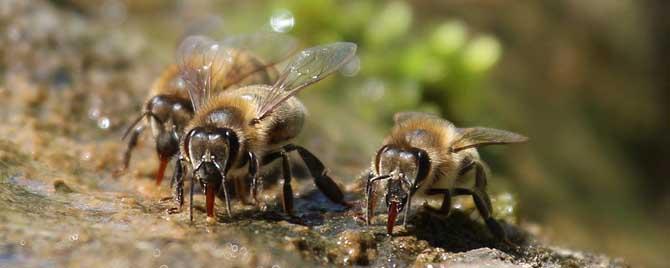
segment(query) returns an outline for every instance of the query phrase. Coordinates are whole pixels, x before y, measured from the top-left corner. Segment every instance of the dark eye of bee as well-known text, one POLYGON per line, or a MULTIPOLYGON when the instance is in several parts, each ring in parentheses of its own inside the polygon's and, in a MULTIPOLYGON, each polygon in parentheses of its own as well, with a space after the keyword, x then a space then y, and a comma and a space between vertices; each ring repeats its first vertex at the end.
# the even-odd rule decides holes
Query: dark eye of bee
POLYGON ((172 98, 168 96, 159 95, 153 97, 147 104, 146 110, 150 112, 155 119, 159 121, 159 123, 164 123, 168 118, 171 112, 173 103, 172 98))
POLYGON ((416 161, 417 168, 416 169, 416 181, 417 183, 426 178, 429 172, 430 172, 431 164, 429 155, 424 150, 420 149, 416 149, 412 152, 414 152, 416 161))
POLYGON ((185 126, 186 126, 191 119, 193 115, 193 110, 191 104, 188 102, 184 102, 183 100, 179 100, 179 101, 172 104, 172 116, 174 124, 178 127, 178 131, 185 126))
POLYGON ((211 154, 213 158, 212 160, 221 161, 227 160, 228 156, 228 147, 226 137, 220 133, 212 132, 208 136, 211 154))
POLYGON ((379 167, 381 174, 388 174, 392 172, 397 167, 398 163, 398 157, 400 152, 397 148, 389 147, 381 153, 381 155, 379 163, 379 167))
POLYGON ((189 102, 175 97, 162 95, 154 96, 147 104, 146 109, 151 115, 150 120, 155 136, 169 126, 164 126, 171 119, 172 124, 179 130, 188 123, 188 121, 192 118, 193 110, 189 102))
POLYGON ((192 160, 194 167, 198 167, 203 160, 210 160, 208 159, 203 159, 208 146, 209 145, 208 136, 204 129, 196 128, 191 133, 186 143, 187 149, 188 147, 187 153, 188 151, 189 156, 192 160))
POLYGON ((400 153, 398 159, 399 170, 404 173, 405 177, 413 179, 417 177, 416 176, 418 171, 416 155, 414 152, 404 151, 400 153))

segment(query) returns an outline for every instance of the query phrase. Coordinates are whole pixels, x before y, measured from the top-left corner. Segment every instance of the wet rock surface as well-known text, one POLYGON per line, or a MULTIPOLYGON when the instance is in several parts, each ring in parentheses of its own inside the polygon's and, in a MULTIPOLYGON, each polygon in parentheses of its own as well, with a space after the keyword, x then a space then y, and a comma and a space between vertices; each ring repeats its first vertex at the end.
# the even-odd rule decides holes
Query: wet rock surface
MULTIPOLYGON (((214 221, 205 221, 203 196, 195 196, 195 220, 190 222, 186 206, 180 213, 170 214, 165 211, 174 207, 167 183, 157 188, 151 179, 157 163, 148 139, 141 141, 129 171, 118 177, 112 174, 121 165, 119 157, 125 145, 119 138, 126 123, 131 121, 143 101, 149 85, 160 69, 142 57, 149 43, 139 34, 107 29, 104 22, 49 2, 8 0, 0 4, 1 51, 0 116, 3 125, 0 129, 0 267, 219 267, 292 267, 321 265, 388 266, 509 267, 626 267, 622 261, 588 253, 546 246, 536 241, 526 228, 511 224, 503 224, 515 246, 495 242, 466 203, 448 217, 432 214, 420 209, 410 220, 407 229, 397 225, 393 236, 387 236, 381 214, 372 226, 367 226, 360 220, 362 203, 358 202, 350 211, 330 202, 307 180, 296 181, 296 216, 283 215, 273 186, 268 184, 257 206, 234 203, 232 216, 218 210, 214 221)), ((360 183, 342 178, 349 200, 361 200, 360 183)), ((502 218, 513 224, 513 205, 508 196, 501 196, 502 210, 511 211, 502 218)))

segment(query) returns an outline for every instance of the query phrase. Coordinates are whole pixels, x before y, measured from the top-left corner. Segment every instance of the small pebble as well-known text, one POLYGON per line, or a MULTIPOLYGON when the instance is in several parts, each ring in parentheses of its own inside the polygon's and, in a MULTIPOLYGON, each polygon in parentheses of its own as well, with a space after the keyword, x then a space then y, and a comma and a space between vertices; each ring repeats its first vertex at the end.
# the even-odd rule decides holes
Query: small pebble
POLYGON ((71 188, 62 180, 57 180, 55 181, 54 182, 54 188, 56 192, 63 193, 71 193, 76 192, 71 188))

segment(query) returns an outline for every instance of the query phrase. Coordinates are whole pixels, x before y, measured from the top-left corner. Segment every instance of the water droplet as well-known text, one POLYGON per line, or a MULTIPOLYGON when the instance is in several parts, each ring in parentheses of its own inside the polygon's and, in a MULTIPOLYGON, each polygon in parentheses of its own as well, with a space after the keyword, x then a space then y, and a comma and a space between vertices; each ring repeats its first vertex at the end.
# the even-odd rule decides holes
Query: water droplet
POLYGON ((98 118, 100 115, 100 110, 98 108, 94 107, 90 109, 89 108, 88 114, 89 118, 94 120, 98 118))
POLYGON ((270 24, 272 28, 275 32, 285 33, 289 31, 294 27, 295 21, 293 14, 289 10, 281 9, 274 12, 270 19, 270 24))
POLYGON ((185 80, 182 78, 181 77, 177 78, 174 82, 174 83, 176 87, 182 89, 180 88, 185 88, 185 80))
POLYGON ((105 117, 102 117, 98 119, 97 122, 98 127, 102 129, 108 129, 111 123, 109 118, 105 117))
POLYGON ((340 69, 340 73, 345 76, 350 77, 355 76, 360 70, 360 58, 356 56, 348 62, 340 69))
POLYGON ((160 257, 161 253, 161 250, 159 249, 155 249, 153 255, 155 257, 160 257))
POLYGON ((92 153, 88 151, 81 153, 81 160, 86 161, 90 160, 92 157, 92 153))

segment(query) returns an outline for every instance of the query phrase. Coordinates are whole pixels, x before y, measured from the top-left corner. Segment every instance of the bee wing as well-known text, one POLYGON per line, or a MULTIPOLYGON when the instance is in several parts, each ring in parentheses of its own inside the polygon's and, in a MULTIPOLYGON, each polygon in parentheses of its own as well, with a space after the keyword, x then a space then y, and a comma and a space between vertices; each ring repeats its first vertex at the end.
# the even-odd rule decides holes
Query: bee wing
POLYGON ((227 65, 233 63, 234 59, 233 51, 224 47, 219 43, 206 36, 197 35, 187 37, 180 45, 177 51, 177 63, 181 77, 184 82, 194 108, 198 110, 211 96, 213 89, 217 87, 220 81, 221 73, 225 71, 227 65))
POLYGON ((277 81, 271 88, 269 93, 261 102, 256 114, 256 120, 260 120, 266 116, 279 105, 304 88, 323 79, 338 69, 354 57, 357 46, 353 43, 345 42, 338 42, 334 43, 313 47, 300 52, 291 59, 289 63, 280 75, 277 81))
MULTIPOLYGON (((295 53, 298 46, 297 40, 289 35, 270 32, 260 32, 252 34, 232 36, 222 41, 223 46, 250 52, 251 55, 260 61, 257 67, 247 70, 232 70, 227 73, 227 83, 224 88, 237 83, 258 72, 271 67, 287 59, 291 54, 295 53)), ((240 53, 235 53, 233 60, 233 68, 242 64, 235 64, 244 59, 240 59, 240 53)))
POLYGON ((184 81, 193 105, 196 110, 203 105, 206 100, 219 89, 224 89, 243 80, 253 74, 275 65, 284 59, 294 51, 297 46, 297 41, 289 36, 276 33, 255 33, 257 34, 241 35, 229 37, 219 42, 203 35, 189 36, 182 42, 177 51, 177 61, 181 77, 184 81), (243 56, 249 54, 261 61, 255 68, 246 68, 243 56), (249 52, 248 54, 239 52, 249 52))
POLYGON ((477 127, 469 128, 458 129, 460 136, 454 143, 451 148, 455 152, 469 148, 495 144, 505 144, 526 142, 528 138, 522 135, 513 132, 491 128, 477 127))

